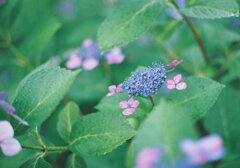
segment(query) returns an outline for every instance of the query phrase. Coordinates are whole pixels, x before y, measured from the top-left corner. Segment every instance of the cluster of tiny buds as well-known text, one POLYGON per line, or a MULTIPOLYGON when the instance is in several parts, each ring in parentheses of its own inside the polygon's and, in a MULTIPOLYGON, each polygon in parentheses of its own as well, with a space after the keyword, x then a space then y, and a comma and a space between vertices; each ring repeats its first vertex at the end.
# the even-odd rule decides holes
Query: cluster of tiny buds
POLYGON ((166 78, 166 73, 165 68, 163 65, 154 63, 156 64, 151 64, 153 65, 149 67, 141 70, 138 70, 131 75, 123 84, 123 90, 127 92, 131 97, 134 96, 144 96, 146 97, 151 96, 157 93, 161 87, 165 82, 167 77, 166 78))
MULTIPOLYGON (((128 94, 131 98, 128 100, 124 100, 119 103, 119 107, 123 109, 124 109, 122 113, 123 115, 128 116, 133 114, 140 103, 139 101, 134 99, 134 97, 139 96, 141 96, 150 97, 158 92, 162 85, 166 83, 167 89, 172 90, 174 89, 179 90, 183 90, 187 88, 187 84, 184 82, 182 82, 182 75, 178 74, 173 77, 173 79, 168 79, 167 81, 166 72, 165 68, 162 64, 154 63, 149 67, 145 68, 141 70, 138 70, 131 75, 123 84, 116 85, 112 85, 108 87, 109 92, 108 92, 106 96, 112 96, 116 94, 120 93, 124 91, 128 93, 128 94)), ((183 62, 178 60, 173 60, 171 63, 166 65, 166 68, 172 70, 177 66, 183 62)))

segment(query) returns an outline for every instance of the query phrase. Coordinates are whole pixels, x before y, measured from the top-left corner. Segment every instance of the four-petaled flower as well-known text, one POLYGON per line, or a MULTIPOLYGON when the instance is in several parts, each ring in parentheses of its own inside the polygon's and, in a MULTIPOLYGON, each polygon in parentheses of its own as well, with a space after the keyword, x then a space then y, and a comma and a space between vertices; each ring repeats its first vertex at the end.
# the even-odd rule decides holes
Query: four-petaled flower
POLYGON ((22 124, 27 126, 28 124, 28 123, 15 114, 14 114, 16 110, 15 109, 12 105, 6 102, 6 100, 8 97, 8 92, 2 91, 0 93, 0 108, 1 108, 9 115, 15 119, 22 123, 22 124))
POLYGON ((140 104, 139 101, 138 101, 133 98, 131 98, 127 101, 121 101, 119 104, 119 106, 123 109, 124 109, 122 113, 123 115, 127 116, 132 114, 136 111, 135 110, 139 105, 140 104))
POLYGON ((217 135, 213 134, 215 135, 210 135, 201 139, 198 141, 196 141, 189 139, 184 140, 181 144, 181 149, 186 155, 191 163, 196 165, 200 165, 210 161, 216 161, 220 159, 224 156, 224 151, 223 142, 222 138, 218 135, 217 135))
POLYGON ((181 82, 182 78, 182 75, 180 74, 177 75, 173 77, 175 78, 167 80, 167 88, 171 90, 175 89, 179 90, 183 90, 187 88, 187 84, 185 82, 181 82))
POLYGON ((117 85, 112 85, 108 87, 109 93, 108 92, 107 96, 111 96, 122 92, 123 91, 122 86, 122 84, 118 84, 120 85, 115 86, 117 85))
POLYGON ((20 144, 17 139, 13 138, 14 134, 13 128, 12 128, 11 124, 7 121, 0 121, 0 146, 4 155, 9 156, 13 156, 19 153, 21 150, 22 149, 20 144))
POLYGON ((136 164, 135 168, 156 168, 159 162, 162 155, 162 151, 159 147, 155 147, 153 148, 144 148, 143 150, 139 151, 141 152, 137 155, 136 164))

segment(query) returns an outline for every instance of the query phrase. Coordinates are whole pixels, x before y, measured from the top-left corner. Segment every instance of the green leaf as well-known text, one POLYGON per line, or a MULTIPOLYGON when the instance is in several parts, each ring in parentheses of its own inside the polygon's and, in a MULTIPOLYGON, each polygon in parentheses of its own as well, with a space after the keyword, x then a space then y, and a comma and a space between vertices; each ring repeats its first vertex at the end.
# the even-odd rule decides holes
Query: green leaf
POLYGON ((222 93, 219 98, 219 99, 216 104, 205 118, 204 122, 207 129, 210 133, 217 133, 223 136, 225 140, 225 143, 229 148, 232 151, 238 152, 240 148, 239 142, 240 140, 240 131, 238 127, 238 126, 240 122, 240 117, 239 112, 240 106, 239 101, 240 103, 240 91, 230 87, 227 87, 222 93))
POLYGON ((72 154, 68 157, 66 165, 66 168, 86 168, 86 164, 83 159, 83 158, 76 154, 72 154))
POLYGON ((234 0, 202 0, 193 6, 186 8, 182 10, 182 13, 188 16, 203 19, 213 19, 229 17, 235 16, 239 16, 239 8, 238 3, 234 0))
POLYGON ((99 29, 98 34, 98 40, 102 51, 106 51, 114 47, 119 47, 124 45, 136 39, 145 32, 152 26, 154 22, 158 20, 158 16, 160 15, 161 8, 162 6, 160 2, 156 0, 143 0, 139 1, 126 2, 128 3, 122 6, 106 19, 102 24, 99 29))
POLYGON ((52 168, 52 166, 41 157, 39 155, 39 157, 29 160, 22 165, 21 166, 20 168, 52 168))
POLYGON ((78 75, 79 71, 72 72, 64 69, 47 64, 39 67, 22 80, 18 87, 15 98, 12 105, 16 108, 16 112, 21 118, 25 120, 29 123, 29 127, 24 126, 15 120, 13 124, 15 132, 20 133, 18 132, 24 133, 27 129, 31 129, 36 127, 40 125, 44 120, 48 118, 59 103, 65 94, 77 75, 78 75))
POLYGON ((70 140, 70 136, 72 129, 72 128, 74 124, 78 119, 80 116, 79 109, 78 105, 73 102, 69 102, 59 114, 57 126, 58 133, 59 133, 61 137, 65 142, 69 142, 70 140))
POLYGON ((161 162, 174 164, 182 158, 182 154, 179 149, 179 145, 182 140, 186 138, 193 138, 198 137, 194 129, 190 118, 186 115, 184 110, 179 107, 165 101, 161 101, 158 105, 154 107, 153 111, 150 113, 148 117, 144 122, 142 126, 139 130, 135 138, 132 143, 133 157, 132 163, 133 163, 138 153, 145 148, 150 147, 159 147, 163 149, 164 153, 162 157, 161 162))
POLYGON ((135 131, 131 127, 125 118, 125 117, 113 110, 112 113, 106 112, 99 112, 82 117, 79 121, 75 123, 71 136, 70 150, 76 153, 79 153, 83 155, 101 155, 110 152, 114 149, 122 144, 129 139, 135 135, 135 131))
POLYGON ((188 86, 186 90, 180 91, 175 90, 171 92, 169 97, 175 104, 180 105, 186 109, 186 110, 192 118, 192 119, 196 120, 204 116, 212 106, 213 106, 222 90, 225 86, 208 78, 194 77, 190 77, 185 80, 188 86))

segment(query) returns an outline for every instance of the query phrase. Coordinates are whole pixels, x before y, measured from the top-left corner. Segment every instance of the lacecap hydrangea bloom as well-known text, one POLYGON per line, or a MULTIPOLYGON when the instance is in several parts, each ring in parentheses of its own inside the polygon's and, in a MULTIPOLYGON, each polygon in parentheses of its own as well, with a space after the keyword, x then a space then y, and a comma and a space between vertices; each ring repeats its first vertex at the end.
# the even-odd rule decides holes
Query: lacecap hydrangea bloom
POLYGON ((135 71, 123 84, 123 90, 127 92, 131 97, 134 96, 147 96, 145 97, 151 96, 157 93, 161 87, 165 82, 167 77, 166 76, 166 72, 164 66, 156 63, 151 65, 150 67, 135 71))

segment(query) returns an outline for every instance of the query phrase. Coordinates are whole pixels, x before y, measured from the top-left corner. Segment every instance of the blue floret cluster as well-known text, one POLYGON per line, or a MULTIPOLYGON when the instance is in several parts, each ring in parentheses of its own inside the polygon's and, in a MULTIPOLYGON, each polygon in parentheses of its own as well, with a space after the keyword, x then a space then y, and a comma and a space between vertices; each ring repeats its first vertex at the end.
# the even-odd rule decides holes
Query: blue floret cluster
POLYGON ((166 80, 166 72, 164 66, 161 64, 155 63, 151 66, 149 67, 144 69, 135 71, 123 84, 123 90, 127 92, 131 97, 134 96, 151 96, 157 93, 166 80))

